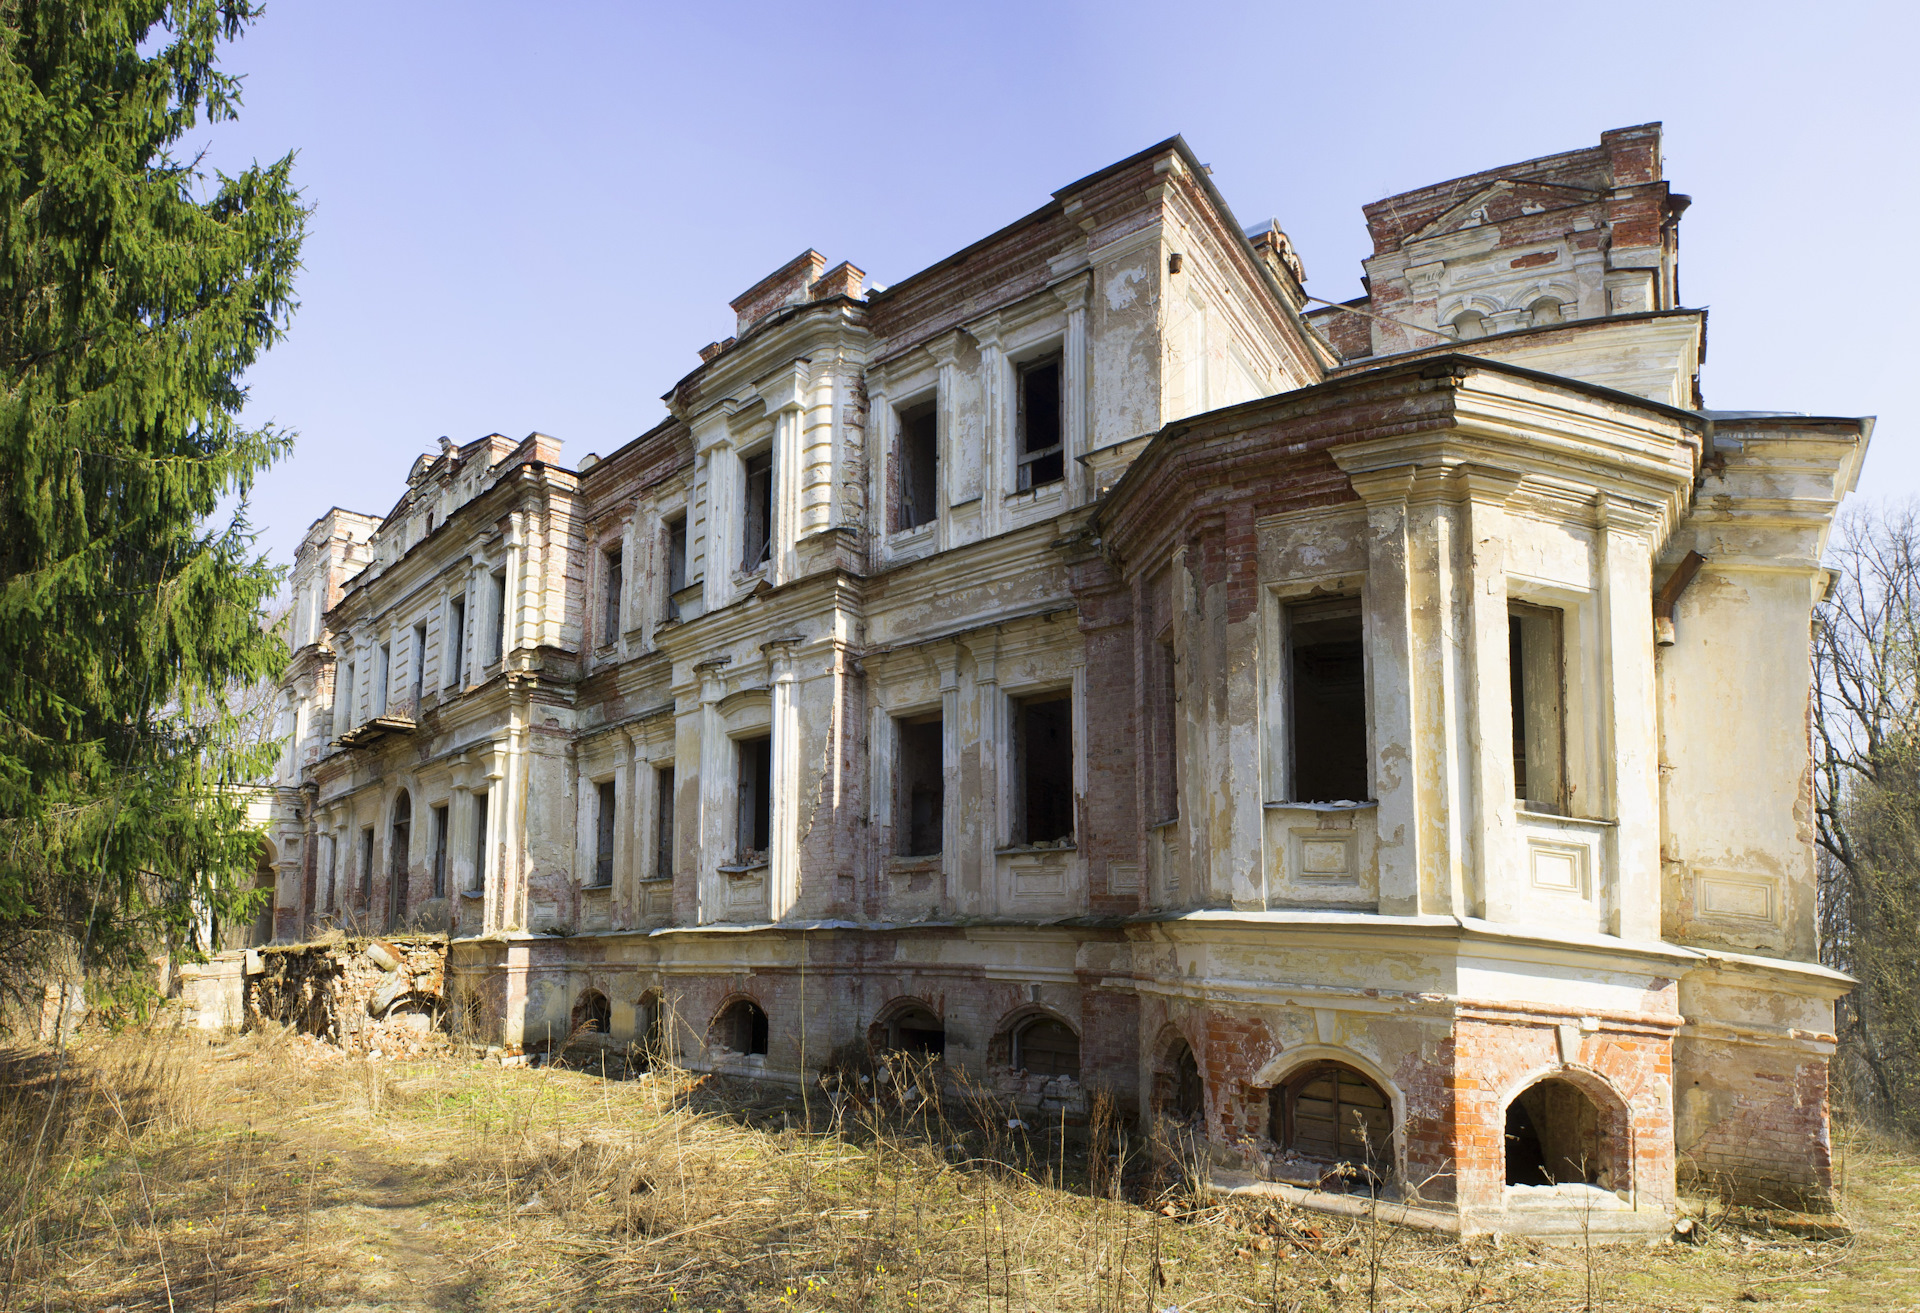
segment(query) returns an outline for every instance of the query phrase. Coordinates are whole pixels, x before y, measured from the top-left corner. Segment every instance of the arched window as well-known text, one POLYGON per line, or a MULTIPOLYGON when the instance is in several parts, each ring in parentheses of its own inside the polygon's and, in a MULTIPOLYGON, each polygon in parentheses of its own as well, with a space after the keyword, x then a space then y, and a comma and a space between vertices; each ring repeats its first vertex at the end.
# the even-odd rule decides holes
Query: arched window
POLYGON ((1536 326, 1560 323, 1564 320, 1561 303, 1556 297, 1544 296, 1532 302, 1528 307, 1532 325, 1536 326))
POLYGON ((1080 1040, 1076 1033, 1064 1023, 1051 1017, 1042 1016, 1026 1021, 1015 1029, 1012 1036, 1011 1065, 1037 1077, 1067 1077, 1078 1080, 1080 1068, 1080 1040))
POLYGON ((1568 1080, 1550 1078, 1536 1083, 1517 1095, 1507 1109, 1505 1124, 1505 1176, 1507 1185, 1548 1186, 1575 1183, 1603 1183, 1605 1150, 1598 1110, 1590 1097, 1568 1080))
POLYGON ((1465 340, 1481 338, 1486 334, 1486 323, 1484 315, 1474 310, 1464 310, 1454 317, 1451 323, 1456 340, 1465 340))
POLYGON ((1164 1065, 1156 1081, 1156 1097, 1164 1113, 1183 1120, 1195 1120, 1204 1113, 1204 1083, 1193 1051, 1185 1039, 1177 1039, 1168 1052, 1164 1065))
POLYGON ((598 990, 589 989, 584 991, 572 1009, 571 1018, 571 1030, 576 1033, 589 1033, 606 1034, 610 1032, 610 1003, 607 997, 598 990))
POLYGON ((1271 1091, 1269 1103, 1271 1137, 1281 1148, 1309 1158, 1352 1165, 1378 1175, 1392 1162, 1392 1114, 1389 1096, 1362 1073, 1336 1062, 1311 1065, 1271 1091))
POLYGON ((767 1015, 757 1003, 747 999, 740 999, 728 1006, 717 1019, 712 1033, 716 1041, 737 1053, 745 1055, 764 1055, 768 1052, 769 1024, 767 1015))
POLYGON ((884 1050, 930 1057, 944 1056, 946 1036, 943 1022, 924 1005, 913 1003, 897 1009, 876 1025, 872 1039, 876 1046, 884 1050))

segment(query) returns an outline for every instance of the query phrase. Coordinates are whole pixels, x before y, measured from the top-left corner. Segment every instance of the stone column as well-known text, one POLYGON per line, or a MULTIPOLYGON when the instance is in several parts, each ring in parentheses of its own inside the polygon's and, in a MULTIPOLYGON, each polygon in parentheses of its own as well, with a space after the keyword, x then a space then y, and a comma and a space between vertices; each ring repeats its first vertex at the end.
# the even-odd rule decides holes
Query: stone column
POLYGON ((957 330, 930 341, 926 349, 936 362, 938 374, 936 406, 939 459, 943 473, 937 532, 940 536, 938 546, 944 548, 951 543, 951 530, 946 512, 952 507, 977 499, 981 494, 980 485, 982 452, 964 448, 956 420, 957 359, 959 344, 957 330))
POLYGON ((1607 894, 1608 929, 1623 938, 1652 941, 1661 937, 1660 793, 1654 658, 1651 607, 1651 536, 1656 519, 1654 508, 1601 493, 1596 510, 1600 533, 1600 632, 1603 661, 1603 757, 1611 766, 1614 829, 1613 876, 1607 894))
POLYGON ((1054 295, 1066 308, 1066 324, 1062 350, 1062 383, 1064 403, 1063 448, 1069 505, 1078 505, 1088 499, 1088 472, 1077 458, 1090 449, 1087 437, 1087 308, 1091 275, 1083 275, 1053 288, 1054 295))
POLYGON ((1505 549, 1508 530, 1507 501, 1522 480, 1518 472, 1466 465, 1455 475, 1466 504, 1466 637, 1468 672, 1466 682, 1471 797, 1461 801, 1473 821, 1468 827, 1464 887, 1457 891, 1455 914, 1504 920, 1512 918, 1511 896, 1519 879, 1510 703, 1509 625, 1505 549))
POLYGON ((968 330, 980 347, 981 411, 985 419, 980 458, 980 494, 983 500, 981 516, 982 537, 992 537, 1001 530, 1001 499, 1008 485, 1007 469, 1013 463, 1010 448, 1013 428, 1006 413, 1009 405, 1005 357, 1000 344, 1000 322, 997 313, 970 324, 968 330))
POLYGON ((732 747, 717 705, 727 692, 722 674, 728 658, 698 663, 694 668, 700 680, 700 764, 696 837, 691 857, 696 885, 696 924, 707 924, 722 918, 726 895, 716 866, 731 856, 731 837, 725 830, 732 813, 731 798, 736 789, 732 777, 732 747))
POLYGON ((796 706, 798 683, 793 667, 793 649, 801 640, 781 637, 764 644, 771 669, 771 706, 772 796, 769 865, 767 881, 768 920, 781 921, 793 910, 800 896, 799 815, 802 803, 800 724, 796 706))

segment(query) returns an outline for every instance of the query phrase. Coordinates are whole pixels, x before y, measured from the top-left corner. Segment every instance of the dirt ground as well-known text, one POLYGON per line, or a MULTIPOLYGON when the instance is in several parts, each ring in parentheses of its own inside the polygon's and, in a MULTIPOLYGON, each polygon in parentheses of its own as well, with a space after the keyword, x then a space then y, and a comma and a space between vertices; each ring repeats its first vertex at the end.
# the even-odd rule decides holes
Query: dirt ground
POLYGON ((1920 1308, 1920 1158, 1842 1133, 1842 1213, 1822 1222, 1709 1208, 1701 1242, 1618 1247, 1446 1241, 1384 1226, 1262 1207, 1226 1208, 1195 1197, 1175 1173, 1129 1175, 1123 1191, 1145 1203, 1089 1198, 1083 1160, 1037 1127, 1002 1128, 993 1106, 894 1101, 887 1110, 661 1072, 623 1080, 566 1068, 514 1069, 449 1054, 392 1061, 351 1056, 287 1033, 218 1037, 179 1033, 85 1038, 63 1068, 44 1050, 0 1055, 3 1308, 81 1310, 769 1310, 823 1309, 1082 1310, 1676 1310, 1920 1308))

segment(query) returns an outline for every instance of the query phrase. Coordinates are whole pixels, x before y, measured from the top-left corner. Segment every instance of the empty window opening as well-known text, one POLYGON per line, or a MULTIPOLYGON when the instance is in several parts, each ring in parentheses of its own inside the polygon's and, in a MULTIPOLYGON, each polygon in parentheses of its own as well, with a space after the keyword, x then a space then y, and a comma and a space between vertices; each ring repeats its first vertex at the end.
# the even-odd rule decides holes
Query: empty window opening
POLYGON ((744 459, 744 501, 742 569, 750 571, 758 568, 770 559, 772 535, 772 454, 768 452, 744 459))
POLYGON ((484 889, 489 865, 488 812, 489 795, 485 792, 474 793, 474 837, 473 868, 471 890, 477 893, 484 889))
POLYGON ((1370 798, 1364 648, 1359 599, 1341 599, 1288 608, 1289 721, 1291 729, 1291 800, 1298 802, 1358 802, 1370 798))
POLYGON ((1056 694, 1021 700, 1016 704, 1015 729, 1017 797, 1015 843, 1020 844, 1054 843, 1074 837, 1072 696, 1056 694))
POLYGON ((874 1038, 875 1045, 883 1050, 927 1057, 943 1057, 946 1043, 945 1024, 923 1005, 912 1004, 898 1010, 875 1028, 879 1033, 874 1038))
POLYGON ((641 997, 638 1007, 641 1035, 639 1046, 639 1069, 648 1070, 670 1057, 668 1050, 668 1016, 664 998, 659 994, 651 991, 641 997))
POLYGON ((1505 1122, 1505 1178, 1508 1185, 1549 1186, 1576 1183, 1605 1184, 1602 1157, 1604 1148, 1597 1108, 1584 1092, 1567 1080, 1548 1078, 1521 1092, 1508 1107, 1505 1122))
POLYGON ((932 522, 937 515, 938 461, 938 417, 936 402, 930 399, 899 411, 897 528, 904 530, 932 522))
POLYGON ((684 514, 666 523, 667 538, 665 590, 666 596, 664 612, 667 619, 678 619, 680 615, 678 603, 674 599, 674 594, 687 586, 687 521, 684 514))
POLYGON ((770 735, 738 740, 737 821, 737 840, 738 860, 743 864, 764 861, 770 845, 771 829, 772 742, 770 735))
POLYGON ((1027 1022, 1014 1031, 1012 1038, 1012 1065, 1036 1077, 1065 1077, 1078 1080, 1080 1071, 1080 1040, 1078 1035, 1062 1021, 1049 1017, 1038 1017, 1027 1022))
POLYGON ((503 660, 508 626, 506 572, 500 571, 490 576, 493 597, 489 664, 497 664, 503 660))
POLYGON ((447 843, 448 839, 448 806, 443 804, 431 807, 432 863, 432 896, 437 899, 446 896, 447 843))
POLYGON ((370 914, 373 885, 374 847, 374 830, 372 826, 366 826, 361 833, 360 856, 360 899, 363 911, 370 914))
POLYGON ((1163 1069, 1156 1075, 1156 1101, 1162 1114, 1187 1122, 1197 1121, 1204 1113, 1204 1084, 1194 1052, 1184 1038, 1175 1041, 1167 1056, 1163 1069))
POLYGON ((942 852, 944 809, 943 721, 939 714, 898 721, 898 780, 896 800, 895 841, 900 856, 930 856, 942 852))
POLYGON ((1326 1162, 1346 1164, 1360 1170, 1368 1180, 1383 1177, 1392 1163, 1392 1104, 1384 1091, 1359 1071, 1337 1063, 1322 1063, 1309 1067, 1273 1089, 1269 1097, 1269 1134, 1281 1149, 1326 1162))
POLYGON ((583 992, 571 1011, 570 1028, 573 1034, 589 1033, 602 1034, 610 1033, 611 1006, 606 994, 594 989, 589 989, 583 992))
POLYGON ((616 547, 603 553, 603 615, 601 639, 602 645, 613 643, 620 633, 622 596, 624 585, 624 557, 622 548, 616 547))
POLYGON ((417 713, 425 688, 424 680, 426 667, 427 636, 428 626, 424 621, 414 625, 412 646, 410 655, 411 667, 412 701, 417 713))
POLYGON ((1466 310, 1457 315, 1451 322, 1454 330, 1454 337, 1458 340, 1467 340, 1480 338, 1486 335, 1486 320, 1484 315, 1475 310, 1466 310))
POLYGON ((1528 308, 1532 325, 1537 326, 1562 323, 1564 318, 1561 302, 1556 298, 1549 296, 1534 300, 1528 308))
POLYGON ((1556 814, 1565 812, 1563 627, 1561 611, 1538 607, 1516 605, 1510 608, 1509 629, 1513 756, 1516 800, 1527 810, 1556 814))
POLYGON ((751 1000, 741 999, 728 1006, 717 1019, 714 1030, 714 1038, 717 1043, 740 1055, 765 1055, 768 1051, 769 1029, 768 1016, 760 1006, 751 1000))
POLYGON ((672 765, 655 770, 655 835, 654 878, 664 880, 672 879, 674 864, 674 807, 675 771, 672 765))
POLYGON ((374 702, 378 715, 386 715, 389 709, 388 697, 391 668, 391 644, 384 643, 378 648, 375 675, 374 702))
POLYGON ((336 686, 336 734, 343 734, 354 727, 355 664, 348 661, 336 686))
POLYGON ((410 836, 411 808, 409 795, 403 790, 395 800, 390 836, 390 858, 389 901, 386 920, 389 928, 396 928, 404 921, 408 906, 408 867, 410 836))
POLYGON ((1064 476, 1061 357, 1057 354, 1019 365, 1017 390, 1018 464, 1017 490, 1024 491, 1062 480, 1064 476))
POLYGON ((616 786, 613 780, 598 783, 596 791, 595 861, 593 882, 595 886, 611 885, 614 857, 614 843, 616 816, 616 786))
POLYGON ((466 610, 465 598, 456 596, 449 603, 445 651, 447 656, 443 679, 444 685, 457 688, 464 684, 463 674, 466 610))

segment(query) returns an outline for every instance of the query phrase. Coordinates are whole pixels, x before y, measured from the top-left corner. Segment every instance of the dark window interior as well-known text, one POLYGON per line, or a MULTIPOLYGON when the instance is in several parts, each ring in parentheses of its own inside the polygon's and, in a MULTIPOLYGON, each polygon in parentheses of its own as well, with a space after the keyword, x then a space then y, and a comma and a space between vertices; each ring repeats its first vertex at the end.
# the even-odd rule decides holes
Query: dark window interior
POLYGON ((609 1033, 611 1011, 609 999, 598 990, 589 989, 583 993, 571 1011, 571 1030, 576 1033, 609 1033))
POLYGON ((937 515, 938 457, 937 408, 933 399, 899 410, 898 511, 896 521, 898 529, 909 529, 931 522, 937 515))
POLYGON ((1358 1071, 1329 1062, 1311 1067, 1271 1091, 1269 1102, 1271 1136, 1282 1148, 1313 1159, 1346 1163, 1378 1173, 1392 1160, 1392 1117, 1390 1101, 1384 1092, 1358 1071))
POLYGON ((1073 835, 1073 789, 1072 704, 1070 695, 1051 695, 1018 702, 1016 718, 1019 792, 1023 805, 1018 814, 1021 824, 1016 842, 1031 844, 1070 839, 1073 835))
POLYGON ((492 625, 492 640, 489 664, 499 663, 503 658, 508 625, 506 611, 506 577, 504 571, 491 575, 494 598, 492 625))
POLYGON ((667 618, 676 620, 679 616, 679 606, 673 599, 672 594, 686 587, 687 547, 687 521, 684 515, 669 522, 667 526, 667 561, 666 584, 667 597, 665 611, 667 618))
POLYGON ((1366 801, 1370 796, 1368 761, 1364 650, 1359 600, 1345 599, 1334 602, 1302 605, 1289 609, 1290 718, 1292 730, 1292 802, 1366 801))
POLYGON ((1021 365, 1018 374, 1018 415, 1019 447, 1017 489, 1023 491, 1062 480, 1064 476, 1061 358, 1055 355, 1021 365))
POLYGON ((361 896, 363 905, 370 905, 373 883, 374 843, 374 829, 370 826, 363 829, 361 835, 361 896))
POLYGON ((424 692, 424 681, 427 641, 427 625, 423 622, 415 626, 413 632, 413 643, 410 657, 412 665, 411 677, 413 702, 417 716, 420 701, 424 692))
POLYGON ((617 548, 604 553, 604 604, 603 627, 600 637, 602 645, 613 642, 620 632, 621 618, 621 599, 624 586, 624 562, 623 549, 617 548))
POLYGON ((1551 1077, 1523 1090, 1508 1107, 1504 1129, 1506 1183, 1510 1185, 1554 1185, 1574 1183, 1601 1184, 1607 1174, 1602 1159, 1604 1152, 1597 1109, 1585 1093, 1569 1081, 1551 1077))
POLYGON ((1147 656, 1149 667, 1151 789, 1149 822, 1154 824, 1177 819, 1179 815, 1179 759, 1177 747, 1177 666, 1170 628, 1165 635, 1150 645, 1147 656))
POLYGON ((464 598, 455 598, 450 601, 448 623, 449 632, 445 649, 448 659, 442 682, 451 687, 458 687, 463 683, 462 670, 464 655, 465 621, 466 610, 464 598))
POLYGON ((488 842, 487 833, 488 811, 488 793, 475 793, 474 846, 473 890, 478 891, 484 888, 488 865, 488 842))
POLYGON ((772 522, 772 457, 770 452, 747 458, 744 462, 745 502, 742 566, 746 571, 756 569, 770 558, 772 522))
POLYGON ((938 715, 898 722, 898 816, 896 820, 896 839, 902 856, 924 856, 942 852, 944 801, 943 722, 938 715))
POLYGON ((924 1056, 943 1056, 946 1040, 944 1024, 926 1007, 915 1005, 904 1008, 884 1024, 881 1047, 889 1050, 924 1056))
POLYGON ((448 836, 448 809, 445 804, 431 808, 433 849, 432 863, 433 898, 445 897, 446 889, 447 842, 448 836))
POLYGON ((770 735, 738 740, 738 845, 740 860, 762 857, 770 846, 771 814, 771 740, 770 735))
POLYGON ((410 843, 411 806, 409 794, 401 792, 395 802, 390 837, 390 877, 387 919, 389 927, 397 927, 406 915, 408 900, 408 862, 410 843))
POLYGON ((1051 1018, 1040 1018, 1023 1025, 1014 1035, 1013 1065, 1033 1076, 1048 1077, 1064 1076, 1078 1080, 1080 1067, 1080 1039, 1065 1023, 1051 1018))
POLYGON ((742 999, 730 1005, 722 1015, 718 1028, 718 1038, 722 1044, 740 1054, 763 1055, 768 1052, 769 1024, 767 1015, 757 1003, 742 999))
POLYGON ((665 767, 655 771, 656 795, 656 824, 655 879, 670 879, 673 872, 675 771, 673 767, 665 767))
POLYGON ((594 885, 609 885, 612 877, 616 815, 616 786, 612 780, 597 784, 597 804, 594 885))
POLYGON ((1204 1085, 1193 1050, 1184 1040, 1179 1040, 1169 1056, 1166 1078, 1166 1087, 1162 1096, 1167 1110, 1176 1118, 1191 1120, 1200 1117, 1204 1110, 1204 1085))

